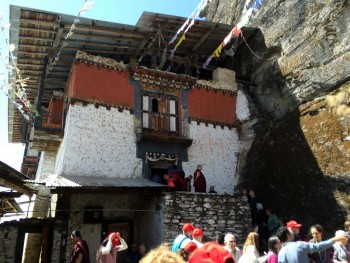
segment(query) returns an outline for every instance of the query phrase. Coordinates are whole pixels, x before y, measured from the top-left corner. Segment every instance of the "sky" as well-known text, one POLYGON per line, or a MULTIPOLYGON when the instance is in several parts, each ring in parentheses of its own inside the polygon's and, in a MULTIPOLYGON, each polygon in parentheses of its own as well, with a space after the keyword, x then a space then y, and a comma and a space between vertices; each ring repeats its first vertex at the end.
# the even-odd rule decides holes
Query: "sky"
MULTIPOLYGON (((84 17, 111 22, 133 25, 135 25, 144 11, 166 14, 185 17, 188 18, 198 5, 200 0, 108 0, 90 0, 87 2, 94 2, 92 9, 85 12, 84 17)), ((15 5, 53 12, 56 12, 69 15, 77 16, 85 0, 0 0, 0 12, 4 18, 0 21, 1 25, 5 25, 9 23, 9 5, 15 5)), ((8 119, 7 115, 8 99, 2 90, 0 90, 0 160, 18 170, 20 170, 24 150, 24 146, 20 143, 14 144, 8 143, 8 119)), ((8 39, 8 35, 9 29, 4 29, 5 36, 0 31, 0 51, 2 57, 7 56, 9 52, 5 41, 5 37, 8 39)), ((9 75, 4 63, 0 59, 0 74, 9 75)))

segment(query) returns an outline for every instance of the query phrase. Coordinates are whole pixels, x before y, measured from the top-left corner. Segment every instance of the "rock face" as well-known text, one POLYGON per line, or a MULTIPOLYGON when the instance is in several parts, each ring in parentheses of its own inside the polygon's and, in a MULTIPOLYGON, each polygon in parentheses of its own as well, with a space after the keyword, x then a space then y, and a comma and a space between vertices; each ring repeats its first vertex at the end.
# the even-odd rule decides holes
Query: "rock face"
MULTIPOLYGON (((349 136, 350 102, 349 98, 350 68, 350 0, 309 0, 271 1, 263 1, 258 11, 253 14, 238 40, 235 55, 222 59, 230 62, 238 80, 242 83, 239 88, 237 104, 245 111, 240 115, 242 147, 239 158, 238 171, 241 186, 255 188, 265 203, 283 217, 301 220, 307 228, 310 224, 321 223, 329 230, 339 229, 350 214, 350 198, 349 169, 350 145, 349 136)), ((254 1, 244 0, 212 0, 206 12, 206 20, 236 25, 239 21, 245 4, 251 5, 254 1)))

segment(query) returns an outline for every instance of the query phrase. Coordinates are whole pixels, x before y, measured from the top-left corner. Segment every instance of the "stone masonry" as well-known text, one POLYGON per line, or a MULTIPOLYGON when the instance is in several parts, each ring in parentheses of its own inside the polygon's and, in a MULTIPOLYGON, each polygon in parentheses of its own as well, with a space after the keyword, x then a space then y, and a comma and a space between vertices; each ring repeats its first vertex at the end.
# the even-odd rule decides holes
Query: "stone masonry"
POLYGON ((204 232, 206 241, 214 241, 218 235, 224 234, 229 232, 233 233, 236 237, 238 244, 243 243, 250 229, 250 211, 247 197, 244 195, 226 195, 210 194, 178 192, 168 193, 163 195, 164 203, 164 242, 171 244, 174 239, 182 230, 183 223, 192 223, 196 227, 202 228, 204 232))
MULTIPOLYGON (((0 263, 14 263, 19 261, 16 257, 16 253, 21 252, 15 250, 20 248, 21 244, 17 244, 18 240, 18 234, 25 229, 27 229, 26 233, 30 233, 30 227, 39 227, 48 226, 52 227, 53 231, 52 236, 52 244, 49 244, 49 246, 51 257, 51 262, 59 262, 59 254, 61 231, 61 223, 59 220, 47 219, 41 219, 33 218, 29 219, 23 219, 19 221, 14 220, 6 222, 0 225, 0 263)), ((36 257, 35 255, 26 254, 27 258, 36 257)), ((40 245, 35 249, 40 252, 40 245)), ((36 251, 31 251, 34 252, 36 255, 36 251)))

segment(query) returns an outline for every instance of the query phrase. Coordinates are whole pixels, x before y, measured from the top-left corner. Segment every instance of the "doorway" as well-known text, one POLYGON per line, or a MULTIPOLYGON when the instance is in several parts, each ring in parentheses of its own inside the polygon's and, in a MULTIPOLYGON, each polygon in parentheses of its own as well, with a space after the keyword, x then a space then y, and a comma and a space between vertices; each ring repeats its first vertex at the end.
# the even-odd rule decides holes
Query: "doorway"
POLYGON ((52 238, 52 228, 48 226, 24 226, 19 228, 18 233, 16 247, 16 257, 15 262, 24 263, 49 263, 51 258, 52 238))
MULTIPOLYGON (((119 232, 121 237, 123 238, 128 246, 129 248, 132 243, 133 239, 131 238, 133 237, 132 232, 132 221, 130 220, 116 220, 114 221, 107 221, 103 222, 102 226, 101 241, 105 239, 108 235, 109 233, 114 232, 119 232)), ((127 258, 129 249, 117 253, 118 254, 117 259, 117 263, 122 263, 127 262, 126 260, 127 258)))
POLYGON ((149 161, 148 168, 148 179, 149 179, 154 182, 164 184, 166 185, 167 184, 166 180, 164 180, 163 176, 168 173, 169 173, 169 170, 174 169, 175 165, 175 162, 173 161, 159 160, 157 161, 149 161))

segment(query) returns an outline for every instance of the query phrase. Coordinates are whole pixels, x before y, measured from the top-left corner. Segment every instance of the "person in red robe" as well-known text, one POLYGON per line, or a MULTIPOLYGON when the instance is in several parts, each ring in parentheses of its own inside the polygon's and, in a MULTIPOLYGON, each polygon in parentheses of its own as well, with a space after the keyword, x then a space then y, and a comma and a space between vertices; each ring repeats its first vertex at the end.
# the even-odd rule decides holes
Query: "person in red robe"
POLYGON ((87 244, 86 241, 82 239, 80 231, 76 230, 72 232, 71 237, 72 242, 74 245, 74 249, 73 249, 70 262, 73 263, 90 263, 89 253, 89 249, 87 244))
POLYGON ((206 180, 203 173, 202 172, 202 165, 198 165, 196 170, 194 174, 194 180, 193 185, 195 189, 195 192, 199 192, 206 193, 206 180))

